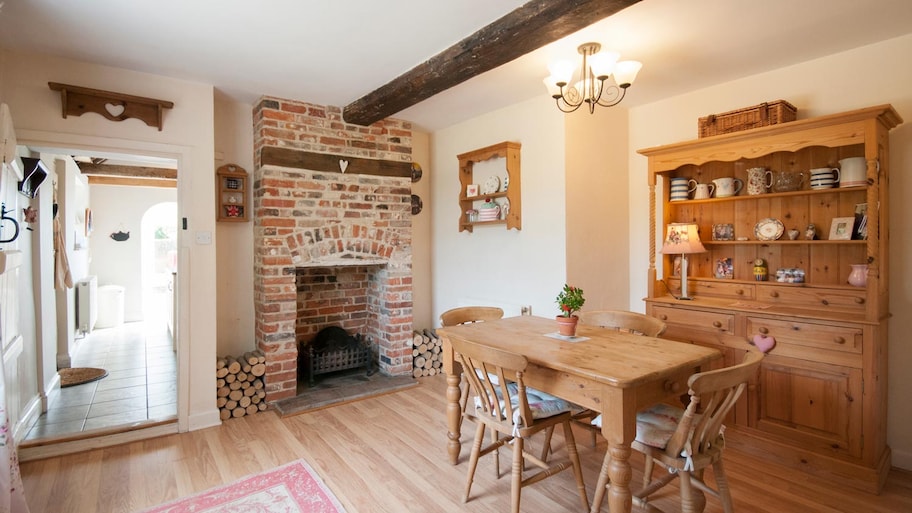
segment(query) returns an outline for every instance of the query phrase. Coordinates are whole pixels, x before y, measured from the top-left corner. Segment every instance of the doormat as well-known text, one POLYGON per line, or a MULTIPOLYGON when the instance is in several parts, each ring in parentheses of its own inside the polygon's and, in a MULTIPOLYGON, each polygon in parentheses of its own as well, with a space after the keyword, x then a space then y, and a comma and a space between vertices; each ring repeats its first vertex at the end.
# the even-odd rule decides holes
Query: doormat
POLYGON ((344 509, 332 492, 304 460, 298 460, 262 473, 251 475, 234 482, 142 511, 142 513, 234 512, 295 513, 345 513, 344 509))
POLYGON ((83 384, 101 379, 107 376, 107 370, 99 368, 66 368, 58 370, 61 380, 61 388, 83 384))
POLYGON ((299 389, 297 396, 277 401, 273 405, 282 418, 311 411, 367 398, 399 391, 419 385, 418 381, 410 376, 388 376, 377 373, 367 377, 362 371, 336 377, 329 377, 317 382, 314 387, 299 389))

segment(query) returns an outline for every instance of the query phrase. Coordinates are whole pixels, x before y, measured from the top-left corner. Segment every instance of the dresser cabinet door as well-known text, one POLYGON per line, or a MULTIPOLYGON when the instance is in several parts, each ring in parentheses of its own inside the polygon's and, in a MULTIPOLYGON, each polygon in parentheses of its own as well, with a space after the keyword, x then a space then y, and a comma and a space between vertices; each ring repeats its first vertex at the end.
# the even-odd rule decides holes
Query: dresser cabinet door
POLYGON ((861 455, 862 374, 860 369, 776 356, 768 354, 761 367, 759 382, 759 416, 755 428, 781 438, 786 442, 819 451, 836 455, 857 457, 861 455))

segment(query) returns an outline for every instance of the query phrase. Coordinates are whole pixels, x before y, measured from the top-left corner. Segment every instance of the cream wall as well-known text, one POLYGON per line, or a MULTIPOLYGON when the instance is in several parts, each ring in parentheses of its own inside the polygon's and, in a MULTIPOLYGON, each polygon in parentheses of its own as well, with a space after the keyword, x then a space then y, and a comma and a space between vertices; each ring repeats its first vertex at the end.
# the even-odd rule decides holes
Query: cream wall
POLYGON ((432 285, 431 250, 432 244, 431 231, 435 203, 431 201, 430 193, 436 177, 430 162, 429 133, 412 131, 412 159, 422 167, 422 176, 420 180, 411 184, 412 192, 421 198, 424 207, 418 215, 412 216, 412 272, 413 326, 415 330, 430 329, 435 327, 431 297, 432 285))
POLYGON ((439 313, 469 300, 490 304, 531 305, 533 314, 545 316, 557 315, 554 299, 565 280, 566 262, 566 235, 564 133, 563 116, 546 97, 510 106, 436 132, 431 135, 431 159, 434 178, 432 197, 433 238, 432 259, 434 326, 439 326, 439 313), (457 223, 461 213, 457 200, 460 193, 457 155, 505 141, 521 142, 522 231, 507 230, 501 225, 476 227, 474 232, 458 232, 457 223))
MULTIPOLYGON (((246 223, 216 222, 216 273, 218 278, 214 295, 217 309, 217 321, 215 327, 217 335, 217 356, 231 355, 236 356, 255 349, 253 289, 253 219, 246 223)), ((216 89, 214 114, 215 162, 210 171, 211 180, 215 181, 215 170, 220 166, 231 163, 246 169, 252 185, 253 175, 253 136, 252 105, 236 102, 216 89)), ((252 187, 248 187, 248 205, 252 205, 252 187)))
POLYGON ((906 406, 912 391, 912 373, 907 372, 912 360, 912 348, 907 335, 912 329, 912 269, 909 256, 912 252, 912 219, 907 208, 912 202, 912 70, 908 64, 912 58, 912 34, 911 35, 694 92, 633 109, 630 113, 630 263, 630 308, 644 312, 642 299, 646 294, 646 274, 648 263, 648 218, 647 159, 634 150, 696 138, 697 119, 710 113, 721 112, 769 100, 784 99, 796 105, 800 119, 875 105, 891 103, 906 122, 891 132, 890 225, 891 254, 890 299, 893 316, 889 322, 889 402, 888 443, 892 446, 894 466, 912 470, 912 410, 906 406))
POLYGON ((586 300, 583 310, 628 309, 629 284, 626 271, 629 267, 629 256, 625 244, 629 237, 628 207, 627 138, 628 113, 625 108, 599 109, 593 114, 579 112, 565 116, 567 222, 566 233, 567 282, 584 289, 586 300))
POLYGON ((204 240, 215 231, 213 163, 213 86, 35 54, 24 54, 3 50, 0 54, 3 101, 9 104, 20 144, 125 152, 175 158, 179 166, 178 215, 187 219, 188 230, 179 232, 179 310, 178 327, 180 339, 179 360, 179 427, 183 430, 200 428, 220 423, 213 399, 214 376, 212 369, 216 351, 216 304, 212 299, 215 289, 215 245, 204 240), (162 132, 135 119, 113 122, 91 113, 76 117, 62 118, 60 93, 50 90, 47 84, 51 81, 172 101, 175 107, 165 111, 162 132))

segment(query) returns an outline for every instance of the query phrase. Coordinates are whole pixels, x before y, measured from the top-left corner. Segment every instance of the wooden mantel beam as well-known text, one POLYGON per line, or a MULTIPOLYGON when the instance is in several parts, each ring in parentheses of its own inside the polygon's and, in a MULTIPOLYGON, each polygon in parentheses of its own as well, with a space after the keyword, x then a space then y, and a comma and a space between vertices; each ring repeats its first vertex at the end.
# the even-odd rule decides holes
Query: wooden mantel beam
POLYGON ((343 118, 348 123, 366 126, 397 113, 475 76, 495 68, 593 24, 641 0, 532 0, 381 87, 343 108, 343 118))

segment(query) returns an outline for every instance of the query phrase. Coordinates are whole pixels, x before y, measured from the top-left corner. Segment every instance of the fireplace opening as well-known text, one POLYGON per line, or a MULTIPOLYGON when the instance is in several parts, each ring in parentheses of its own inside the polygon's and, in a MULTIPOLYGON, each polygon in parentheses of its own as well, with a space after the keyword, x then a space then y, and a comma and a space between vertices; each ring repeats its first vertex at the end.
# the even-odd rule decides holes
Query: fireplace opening
POLYGON ((323 375, 332 375, 355 369, 362 369, 366 376, 371 376, 375 371, 374 361, 370 338, 359 334, 352 335, 342 327, 336 326, 329 326, 320 330, 310 342, 305 346, 298 349, 303 361, 298 366, 301 382, 307 381, 308 387, 313 388, 316 383, 316 377, 323 375))

